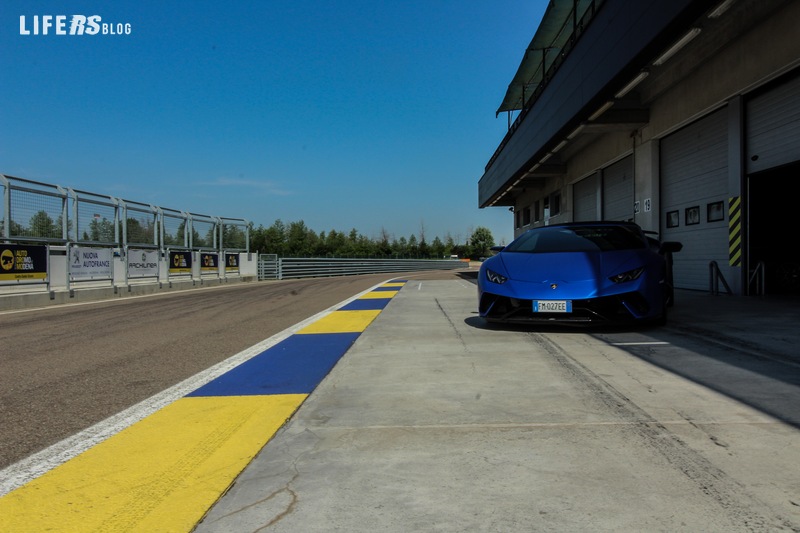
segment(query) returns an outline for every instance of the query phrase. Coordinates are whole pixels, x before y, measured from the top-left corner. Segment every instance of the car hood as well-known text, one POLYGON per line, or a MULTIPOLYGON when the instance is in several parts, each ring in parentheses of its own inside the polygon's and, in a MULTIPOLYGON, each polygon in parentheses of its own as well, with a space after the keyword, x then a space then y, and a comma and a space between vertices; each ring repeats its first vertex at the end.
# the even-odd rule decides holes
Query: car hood
POLYGON ((507 252, 499 255, 509 278, 514 280, 540 283, 563 282, 577 282, 602 279, 641 265, 641 261, 635 251, 617 251, 615 252, 569 252, 547 253, 523 253, 507 252))

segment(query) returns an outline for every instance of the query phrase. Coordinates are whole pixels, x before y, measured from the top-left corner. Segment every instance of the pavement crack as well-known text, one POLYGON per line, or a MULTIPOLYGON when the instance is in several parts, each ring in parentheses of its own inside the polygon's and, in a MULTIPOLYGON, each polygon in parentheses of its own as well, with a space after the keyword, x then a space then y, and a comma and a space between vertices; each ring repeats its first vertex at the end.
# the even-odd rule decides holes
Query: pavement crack
POLYGON ((298 495, 291 487, 293 483, 299 476, 299 472, 295 471, 291 479, 282 487, 272 492, 265 496, 231 512, 222 515, 207 523, 222 523, 226 520, 237 515, 240 515, 252 509, 261 507, 262 505, 272 501, 283 495, 289 495, 289 502, 271 519, 264 525, 253 530, 254 533, 265 530, 279 522, 294 511, 298 502, 298 495))
POLYGON ((290 500, 285 509, 274 517, 265 525, 255 530, 256 532, 265 530, 275 524, 279 522, 284 518, 292 513, 296 506, 298 499, 296 492, 291 488, 291 484, 296 478, 298 474, 294 474, 296 475, 289 481, 285 487, 274 492, 262 501, 268 501, 273 498, 279 496, 277 495, 288 493, 290 496, 290 500))
POLYGON ((464 349, 464 351, 468 352, 469 348, 467 344, 464 340, 460 332, 457 328, 455 324, 447 312, 442 305, 438 298, 434 298, 437 306, 445 317, 450 325, 451 328, 464 349))

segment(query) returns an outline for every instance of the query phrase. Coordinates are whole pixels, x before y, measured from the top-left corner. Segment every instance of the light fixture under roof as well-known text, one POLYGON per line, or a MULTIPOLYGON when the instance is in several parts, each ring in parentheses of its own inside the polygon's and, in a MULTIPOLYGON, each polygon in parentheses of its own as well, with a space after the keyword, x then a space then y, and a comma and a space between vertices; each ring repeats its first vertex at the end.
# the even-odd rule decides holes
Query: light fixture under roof
POLYGON ((646 78, 648 77, 649 73, 647 70, 643 70, 636 76, 627 84, 615 94, 615 98, 622 98, 632 90, 640 83, 646 78))
POLYGON ((664 52, 657 59, 653 61, 653 65, 659 66, 663 64, 690 42, 701 32, 701 28, 693 27, 686 34, 677 41, 664 52))
POLYGON ((585 124, 581 124, 573 130, 567 137, 567 139, 571 140, 572 139, 582 132, 585 127, 585 124))
POLYGON ((708 14, 708 18, 717 18, 723 15, 731 6, 735 0, 725 0, 722 2, 708 14))
POLYGON ((558 152, 568 144, 568 140, 564 139, 566 140, 563 140, 557 145, 552 149, 552 153, 556 153, 558 152))
POLYGON ((588 118, 589 121, 593 121, 600 117, 603 113, 613 106, 614 101, 607 101, 591 115, 588 118))

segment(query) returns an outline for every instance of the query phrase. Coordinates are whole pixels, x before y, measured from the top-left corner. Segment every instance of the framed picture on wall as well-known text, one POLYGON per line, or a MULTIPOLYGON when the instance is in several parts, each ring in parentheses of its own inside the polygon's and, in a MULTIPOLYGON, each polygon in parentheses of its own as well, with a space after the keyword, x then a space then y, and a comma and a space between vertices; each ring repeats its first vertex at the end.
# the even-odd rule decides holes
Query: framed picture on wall
POLYGON ((724 210, 724 201, 718 201, 707 204, 707 221, 710 222, 722 221, 725 219, 724 210))
POLYGON ((671 211, 666 214, 666 224, 668 228, 674 228, 679 226, 679 211, 675 210, 676 211, 671 211))
POLYGON ((690 225, 695 225, 700 223, 700 210, 699 206, 695 206, 686 208, 685 213, 685 223, 688 227, 690 225))

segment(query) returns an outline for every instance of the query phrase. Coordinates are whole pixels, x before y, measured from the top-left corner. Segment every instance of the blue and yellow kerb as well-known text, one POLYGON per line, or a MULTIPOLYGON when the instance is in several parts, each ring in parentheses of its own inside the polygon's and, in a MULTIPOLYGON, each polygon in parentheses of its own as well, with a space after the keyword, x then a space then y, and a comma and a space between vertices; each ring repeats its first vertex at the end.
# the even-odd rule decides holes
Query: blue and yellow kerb
POLYGON ((190 531, 261 449, 287 421, 367 327, 405 284, 406 280, 393 280, 374 289, 318 320, 226 373, 61 465, 0 498, 0 531, 16 532, 37 531, 190 531))

